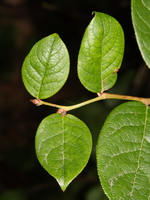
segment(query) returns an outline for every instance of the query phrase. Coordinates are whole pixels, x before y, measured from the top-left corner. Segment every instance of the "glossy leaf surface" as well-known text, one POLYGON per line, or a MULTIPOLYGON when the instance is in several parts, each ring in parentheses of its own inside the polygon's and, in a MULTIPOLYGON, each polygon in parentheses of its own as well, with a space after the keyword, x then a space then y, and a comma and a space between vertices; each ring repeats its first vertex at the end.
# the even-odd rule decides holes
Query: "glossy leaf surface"
POLYGON ((25 86, 29 93, 34 97, 38 99, 43 99, 48 98, 55 94, 55 93, 59 91, 66 81, 67 78, 69 73, 69 67, 70 63, 69 59, 69 55, 65 45, 58 35, 57 34, 53 34, 49 36, 44 38, 36 43, 31 50, 25 59, 22 69, 22 78, 25 86))
POLYGON ((97 149, 97 157, 98 173, 105 192, 111 200, 123 199, 124 200, 138 199, 143 200, 149 199, 150 189, 150 108, 139 102, 128 102, 119 106, 112 111, 106 120, 102 129, 98 140, 97 149))
POLYGON ((119 23, 112 17, 103 13, 95 12, 95 15, 88 26, 84 34, 81 45, 78 57, 78 75, 80 80, 84 87, 92 92, 96 93, 100 93, 110 88, 115 84, 117 77, 117 72, 121 65, 122 60, 124 51, 124 36, 123 31, 119 23))
POLYGON ((138 45, 143 58, 149 68, 150 68, 150 1, 148 0, 132 0, 132 20, 138 45))
POLYGON ((74 116, 69 114, 63 116, 57 113, 49 116, 44 119, 39 126, 36 135, 36 150, 37 156, 39 161, 46 171, 56 179, 60 186, 63 191, 66 189, 69 184, 83 169, 86 165, 89 159, 91 153, 92 143, 91 133, 85 124, 80 120, 74 116))

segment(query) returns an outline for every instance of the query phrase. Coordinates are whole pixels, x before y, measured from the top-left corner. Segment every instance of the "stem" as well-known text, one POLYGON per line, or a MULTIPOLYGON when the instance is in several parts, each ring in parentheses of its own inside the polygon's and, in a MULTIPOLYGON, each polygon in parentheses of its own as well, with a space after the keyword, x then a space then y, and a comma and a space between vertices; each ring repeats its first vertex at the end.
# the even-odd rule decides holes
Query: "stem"
POLYGON ((146 106, 150 105, 150 98, 144 98, 131 96, 121 95, 113 94, 105 93, 106 97, 106 99, 116 99, 127 100, 138 101, 146 105, 146 106))
MULTIPOLYGON (((35 104, 38 105, 46 105, 54 107, 65 110, 65 111, 69 111, 86 105, 100 100, 107 99, 115 99, 128 100, 139 101, 146 105, 146 106, 150 105, 150 98, 145 98, 137 97, 122 95, 114 94, 104 93, 100 93, 98 97, 91 99, 75 105, 69 106, 58 105, 56 104, 45 102, 41 100, 39 100, 39 104, 35 104)), ((34 103, 34 100, 31 101, 34 103)))

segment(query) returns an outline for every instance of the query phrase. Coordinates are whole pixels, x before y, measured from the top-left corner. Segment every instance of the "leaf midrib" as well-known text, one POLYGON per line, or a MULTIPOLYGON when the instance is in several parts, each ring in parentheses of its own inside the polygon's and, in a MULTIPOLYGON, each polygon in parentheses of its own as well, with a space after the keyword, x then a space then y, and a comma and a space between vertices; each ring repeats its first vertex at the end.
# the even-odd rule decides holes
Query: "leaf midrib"
POLYGON ((148 106, 146 106, 145 118, 143 132, 143 137, 141 143, 139 154, 137 162, 137 166, 133 182, 132 188, 130 194, 131 197, 134 191, 134 189, 136 185, 136 180, 139 168, 140 168, 140 163, 141 157, 143 146, 145 136, 146 132, 146 127, 148 119, 147 115, 148 117, 148 106))
POLYGON ((41 90, 45 76, 47 69, 49 59, 50 61, 51 54, 55 41, 55 37, 54 35, 53 42, 51 42, 51 46, 49 54, 47 58, 47 61, 45 67, 44 65, 44 69, 45 69, 40 83, 39 90, 37 96, 38 99, 40 96, 41 90))
POLYGON ((64 120, 64 116, 62 116, 62 162, 63 166, 62 164, 63 168, 62 166, 63 174, 63 184, 65 187, 65 168, 64 170, 65 166, 65 161, 64 163, 65 159, 64 149, 65 137, 65 130, 64 123, 65 125, 64 120))

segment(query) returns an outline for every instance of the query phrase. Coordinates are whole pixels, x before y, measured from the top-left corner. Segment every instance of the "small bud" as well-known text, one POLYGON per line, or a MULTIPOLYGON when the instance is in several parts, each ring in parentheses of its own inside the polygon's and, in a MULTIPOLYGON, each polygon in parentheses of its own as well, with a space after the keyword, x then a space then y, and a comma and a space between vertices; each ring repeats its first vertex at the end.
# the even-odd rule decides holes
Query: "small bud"
POLYGON ((30 101, 37 106, 40 106, 42 101, 39 99, 31 99, 30 101))
POLYGON ((99 98, 102 94, 103 93, 97 93, 97 94, 99 98))
POLYGON ((65 110, 61 108, 57 110, 57 113, 59 113, 63 116, 67 115, 66 114, 66 110, 65 110))

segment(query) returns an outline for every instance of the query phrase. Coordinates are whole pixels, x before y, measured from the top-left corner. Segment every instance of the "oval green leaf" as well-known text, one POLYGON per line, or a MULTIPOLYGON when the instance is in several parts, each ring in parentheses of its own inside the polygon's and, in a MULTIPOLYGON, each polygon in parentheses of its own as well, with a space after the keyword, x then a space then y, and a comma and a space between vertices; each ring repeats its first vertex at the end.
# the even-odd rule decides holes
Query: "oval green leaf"
POLYGON ((131 9, 132 7, 132 20, 135 33, 136 38, 140 51, 145 62, 150 69, 150 1, 148 0, 132 0, 131 9))
POLYGON ((144 200, 149 199, 150 189, 150 108, 139 102, 128 102, 119 106, 112 111, 106 120, 100 134, 98 141, 97 148, 97 161, 98 171, 99 177, 105 192, 111 200, 121 199, 128 200, 139 199, 144 200))
POLYGON ((92 92, 96 93, 100 93, 110 88, 115 84, 117 77, 116 73, 120 67, 122 61, 124 50, 124 36, 123 31, 120 25, 117 20, 110 16, 103 13, 95 12, 95 15, 86 29, 82 40, 80 49, 78 57, 78 75, 81 82, 85 88, 92 92))
POLYGON ((36 135, 35 143, 36 145, 36 153, 39 161, 46 171, 55 178, 63 191, 66 189, 69 184, 83 169, 86 165, 89 159, 91 153, 92 145, 92 139, 90 131, 84 123, 73 115, 67 114, 65 117, 60 114, 56 113, 49 116, 44 119, 39 126, 36 135))
POLYGON ((68 77, 69 71, 69 66, 70 64, 68 51, 65 45, 58 35, 57 34, 53 34, 49 36, 44 38, 36 43, 31 50, 25 59, 23 64, 22 71, 22 76, 23 82, 28 92, 34 97, 38 99, 42 99, 49 98, 60 90, 66 81, 68 77))

